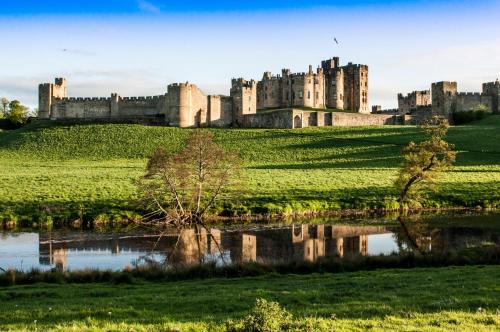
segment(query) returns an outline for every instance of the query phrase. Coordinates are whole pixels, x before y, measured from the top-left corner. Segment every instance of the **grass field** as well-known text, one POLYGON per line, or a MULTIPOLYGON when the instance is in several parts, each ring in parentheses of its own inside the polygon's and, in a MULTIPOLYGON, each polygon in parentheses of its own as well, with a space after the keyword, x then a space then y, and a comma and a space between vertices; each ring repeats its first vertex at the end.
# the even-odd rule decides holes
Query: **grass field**
MULTIPOLYGON (((143 173, 147 157, 159 146, 174 150, 180 148, 190 131, 174 128, 133 125, 76 125, 32 124, 22 129, 0 133, 0 215, 3 220, 19 220, 44 219, 48 215, 68 220, 82 213, 90 219, 104 213, 106 218, 117 218, 135 209, 133 199, 135 195, 133 181, 143 173)), ((392 185, 401 159, 401 149, 410 141, 424 138, 418 128, 409 126, 381 126, 377 127, 329 127, 292 130, 213 129, 217 142, 230 150, 238 152, 244 160, 244 172, 246 180, 246 192, 240 198, 238 205, 229 208, 240 213, 283 213, 333 210, 355 208, 394 208, 396 193, 392 185)), ((456 167, 441 178, 439 192, 430 194, 424 204, 428 207, 463 206, 500 206, 500 116, 495 115, 473 124, 451 128, 448 138, 458 149, 456 167)))
POLYGON ((332 331, 364 331, 368 329, 375 331, 399 330, 403 331, 498 331, 500 327, 500 266, 473 266, 430 269, 392 270, 335 274, 316 274, 304 276, 293 275, 235 279, 217 279, 164 283, 139 282, 131 284, 65 284, 61 285, 43 284, 0 288, 0 330, 5 331, 173 331, 223 331, 225 320, 242 318, 252 308, 257 297, 278 302, 293 314, 296 320, 313 327, 312 331, 332 331))

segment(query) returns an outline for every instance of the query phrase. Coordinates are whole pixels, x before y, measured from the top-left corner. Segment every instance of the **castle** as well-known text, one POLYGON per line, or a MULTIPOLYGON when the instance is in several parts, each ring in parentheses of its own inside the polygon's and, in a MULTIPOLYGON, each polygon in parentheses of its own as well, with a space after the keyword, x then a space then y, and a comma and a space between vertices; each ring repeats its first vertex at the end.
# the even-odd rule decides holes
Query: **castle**
POLYGON ((238 79, 231 80, 230 96, 216 95, 205 95, 196 85, 188 83, 176 83, 169 85, 164 95, 144 97, 122 97, 115 93, 107 98, 68 98, 66 79, 57 77, 54 84, 49 83, 39 84, 39 119, 93 121, 126 122, 154 121, 164 125, 180 127, 255 127, 278 128, 300 128, 310 126, 338 125, 377 124, 393 123, 397 119, 370 115, 368 108, 368 66, 349 63, 341 67, 337 56, 322 63, 314 72, 311 65, 307 73, 293 73, 288 69, 283 69, 281 75, 274 76, 269 72, 265 72, 261 81, 238 79))
POLYGON ((406 95, 398 94, 398 109, 392 110, 382 111, 380 106, 373 106, 372 113, 395 113, 401 115, 412 115, 418 117, 429 117, 433 115, 440 115, 449 118, 453 113, 481 109, 488 113, 500 113, 500 83, 498 79, 494 82, 482 83, 482 92, 458 92, 457 82, 444 81, 432 83, 430 90, 418 91, 414 91, 406 95))

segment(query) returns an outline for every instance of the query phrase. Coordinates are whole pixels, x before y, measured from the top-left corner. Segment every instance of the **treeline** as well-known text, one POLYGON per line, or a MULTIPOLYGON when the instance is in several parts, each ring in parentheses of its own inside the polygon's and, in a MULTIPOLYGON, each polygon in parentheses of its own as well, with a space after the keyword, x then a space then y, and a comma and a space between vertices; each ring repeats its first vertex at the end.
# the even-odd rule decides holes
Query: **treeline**
POLYGON ((6 98, 2 98, 1 101, 0 122, 0 129, 7 129, 5 130, 17 129, 21 127, 28 122, 29 116, 29 108, 21 104, 21 102, 17 100, 10 101, 6 98))

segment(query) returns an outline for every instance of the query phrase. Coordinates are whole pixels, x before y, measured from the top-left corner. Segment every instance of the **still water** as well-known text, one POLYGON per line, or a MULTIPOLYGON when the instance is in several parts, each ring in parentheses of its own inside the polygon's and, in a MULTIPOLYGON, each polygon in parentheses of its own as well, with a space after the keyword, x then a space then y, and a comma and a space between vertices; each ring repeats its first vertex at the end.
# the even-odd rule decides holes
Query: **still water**
POLYGON ((158 230, 144 229, 104 231, 86 230, 19 231, 0 231, 0 268, 5 270, 11 268, 21 270, 58 268, 65 270, 72 270, 89 268, 117 270, 151 261, 169 264, 191 264, 214 261, 218 264, 253 261, 266 263, 296 261, 314 261, 323 257, 358 255, 385 255, 413 250, 437 252, 444 252, 485 245, 500 245, 500 214, 475 215, 466 214, 413 217, 402 224, 394 219, 328 220, 315 220, 313 224, 302 223, 284 224, 270 224, 260 223, 240 225, 217 225, 208 229, 166 230, 160 235, 158 230))

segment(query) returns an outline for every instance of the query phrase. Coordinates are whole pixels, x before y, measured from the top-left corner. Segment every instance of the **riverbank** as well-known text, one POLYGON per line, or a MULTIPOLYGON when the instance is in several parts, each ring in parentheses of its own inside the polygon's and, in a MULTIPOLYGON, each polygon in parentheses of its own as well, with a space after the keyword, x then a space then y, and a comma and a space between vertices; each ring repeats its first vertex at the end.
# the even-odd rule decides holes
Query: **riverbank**
POLYGON ((389 330, 464 331, 492 331, 500 329, 500 289, 497 282, 500 277, 500 266, 471 266, 467 267, 434 268, 403 270, 383 270, 338 274, 317 274, 302 276, 295 275, 281 276, 271 275, 250 278, 197 280, 163 283, 142 282, 116 285, 105 283, 79 285, 75 284, 52 285, 40 284, 0 288, 0 330, 21 331, 29 330, 58 331, 70 330, 91 331, 225 331, 225 320, 243 318, 254 305, 257 297, 279 302, 281 306, 290 311, 303 326, 313 326, 316 331, 331 331, 332 326, 339 331, 389 330))
MULTIPOLYGON (((293 130, 233 129, 213 129, 215 140, 225 148, 240 154, 243 160, 246 191, 234 193, 234 202, 221 202, 212 213, 224 217, 307 215, 358 210, 389 210, 397 207, 395 190, 393 184, 401 159, 401 149, 410 141, 424 138, 419 129, 412 126, 381 126, 377 127, 328 127, 293 130)), ((0 222, 14 222, 21 226, 33 224, 70 223, 80 219, 105 223, 136 219, 145 212, 138 208, 133 181, 143 174, 147 157, 160 145, 173 151, 181 147, 190 130, 134 125, 78 125, 38 124, 34 123, 24 128, 0 134, 0 182, 0 222)), ((458 151, 456 166, 440 179, 440 191, 430 193, 423 202, 423 208, 494 208, 500 206, 500 149, 497 144, 500 140, 500 116, 495 115, 469 125, 450 128, 448 139, 458 151)))

